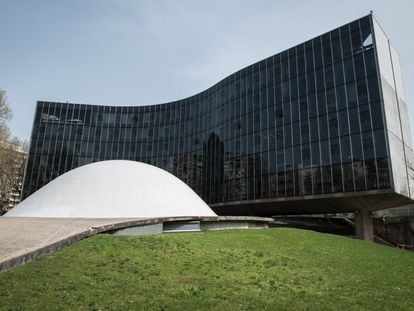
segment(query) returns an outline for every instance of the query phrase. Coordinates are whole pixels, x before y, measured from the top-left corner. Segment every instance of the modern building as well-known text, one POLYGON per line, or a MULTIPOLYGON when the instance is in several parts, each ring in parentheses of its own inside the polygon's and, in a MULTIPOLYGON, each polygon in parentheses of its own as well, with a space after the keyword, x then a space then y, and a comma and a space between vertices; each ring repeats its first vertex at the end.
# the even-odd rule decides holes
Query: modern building
POLYGON ((340 212, 356 212, 357 224, 370 224, 370 212, 410 203, 414 193, 412 174, 413 156, 405 97, 398 55, 372 14, 371 14, 249 66, 229 76, 203 92, 184 99, 158 105, 129 107, 43 102, 37 102, 24 187, 24 198, 69 170, 89 163, 113 159, 125 159, 149 163, 172 173, 186 183, 208 203, 219 215, 262 215, 340 212))

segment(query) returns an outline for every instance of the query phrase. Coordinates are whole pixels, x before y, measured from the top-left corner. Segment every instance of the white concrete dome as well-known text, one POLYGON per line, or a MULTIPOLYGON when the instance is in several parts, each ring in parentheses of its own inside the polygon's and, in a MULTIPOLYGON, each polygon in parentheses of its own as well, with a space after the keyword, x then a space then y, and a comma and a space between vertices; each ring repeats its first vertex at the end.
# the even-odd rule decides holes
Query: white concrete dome
POLYGON ((94 218, 158 217, 177 216, 217 216, 209 207, 189 186, 173 175, 162 169, 140 162, 121 160, 113 160, 93 163, 72 170, 58 177, 28 197, 4 216, 41 217, 94 218))

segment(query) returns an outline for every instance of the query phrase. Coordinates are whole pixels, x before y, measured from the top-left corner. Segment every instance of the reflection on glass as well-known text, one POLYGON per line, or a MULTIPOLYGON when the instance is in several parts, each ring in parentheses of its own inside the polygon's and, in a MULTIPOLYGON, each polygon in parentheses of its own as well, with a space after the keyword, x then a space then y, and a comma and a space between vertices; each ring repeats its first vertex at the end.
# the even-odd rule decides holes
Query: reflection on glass
MULTIPOLYGON (((370 18, 364 18, 248 67, 223 80, 208 90, 189 98, 162 105, 134 107, 110 107, 39 102, 36 111, 24 189, 24 196, 31 194, 43 185, 72 168, 92 162, 113 159, 126 159, 154 164, 174 174, 185 182, 210 204, 243 200, 272 199, 290 196, 313 195, 389 188, 391 184, 389 172, 390 166, 387 133, 384 129, 383 105, 370 18)), ((396 98, 391 85, 384 96, 396 98)))

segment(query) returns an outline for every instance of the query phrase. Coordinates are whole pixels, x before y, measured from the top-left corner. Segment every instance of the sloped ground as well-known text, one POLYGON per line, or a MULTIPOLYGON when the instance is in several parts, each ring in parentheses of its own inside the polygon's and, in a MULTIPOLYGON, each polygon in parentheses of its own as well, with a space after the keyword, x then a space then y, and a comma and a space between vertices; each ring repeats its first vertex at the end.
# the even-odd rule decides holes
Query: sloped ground
POLYGON ((414 253, 343 237, 303 230, 283 228, 257 230, 229 230, 194 233, 166 234, 152 236, 126 237, 99 235, 88 238, 17 269, 0 274, 0 309, 34 309, 38 310, 85 309, 105 309, 196 310, 250 310, 254 309, 319 310, 327 309, 348 310, 414 310, 414 253))

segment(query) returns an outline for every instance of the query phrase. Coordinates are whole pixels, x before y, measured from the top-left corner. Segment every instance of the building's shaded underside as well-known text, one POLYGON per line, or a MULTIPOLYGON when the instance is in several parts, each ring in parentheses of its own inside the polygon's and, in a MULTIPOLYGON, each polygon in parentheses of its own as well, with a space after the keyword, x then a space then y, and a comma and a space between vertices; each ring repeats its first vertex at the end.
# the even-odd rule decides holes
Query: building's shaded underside
POLYGON ((322 195, 318 197, 309 197, 305 196, 301 199, 295 198, 292 199, 288 198, 261 200, 215 204, 210 207, 219 215, 253 215, 262 216, 285 215, 320 214, 331 213, 348 213, 363 209, 373 211, 385 209, 412 203, 412 200, 404 196, 397 194, 392 191, 386 190, 381 193, 374 191, 365 194, 357 193, 351 193, 334 196, 328 196, 322 195))

